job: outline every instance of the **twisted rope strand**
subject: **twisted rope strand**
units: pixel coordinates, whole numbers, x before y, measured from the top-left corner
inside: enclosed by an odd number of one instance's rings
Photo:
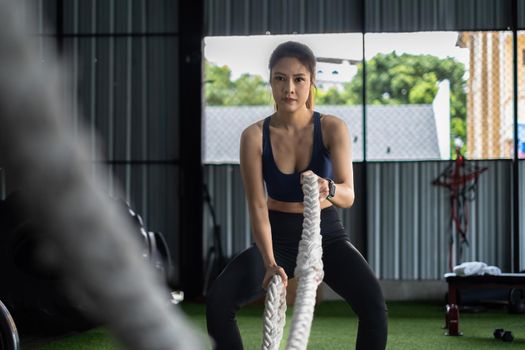
[[[282,338],[285,321],[286,311],[286,289],[279,275],[275,275],[270,282],[266,296],[264,318],[264,332],[262,350],[278,350]]]
[[[304,215],[302,237],[299,245],[299,249],[295,271],[295,275],[298,280],[298,285],[291,327],[288,339],[288,343],[286,349],[306,349],[310,332],[315,304],[317,287],[324,277],[322,258],[322,239],[320,233],[320,208],[318,182],[317,176],[308,176],[304,178],[303,186],[304,200]]]
[[[302,236],[299,245],[295,275],[298,280],[298,285],[292,323],[286,349],[295,349],[299,350],[306,349],[310,332],[315,304],[317,287],[322,282],[324,275],[322,259],[322,239],[320,233],[320,214],[319,191],[317,182],[318,177],[313,175],[303,177],[304,209],[304,215]],[[280,276],[274,276],[269,285],[266,300],[264,318],[263,350],[271,350],[278,349],[281,341],[285,319],[286,303],[285,296],[286,290],[283,285]]]

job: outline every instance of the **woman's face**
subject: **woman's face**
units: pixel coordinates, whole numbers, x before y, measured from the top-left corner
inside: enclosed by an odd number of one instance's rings
[[[291,57],[286,57],[279,60],[274,66],[271,71],[271,84],[273,97],[279,111],[294,112],[304,107],[309,96],[311,84],[311,74],[306,66],[301,63],[298,59]]]

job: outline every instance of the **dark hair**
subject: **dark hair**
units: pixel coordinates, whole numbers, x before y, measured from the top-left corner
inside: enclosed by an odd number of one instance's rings
[[[316,88],[315,82],[316,64],[316,58],[312,50],[307,45],[293,41],[288,41],[278,45],[272,53],[269,62],[270,76],[274,66],[276,65],[279,60],[290,57],[295,58],[301,62],[310,72],[312,85],[309,96],[306,102],[306,107],[313,110],[314,104],[314,91]]]

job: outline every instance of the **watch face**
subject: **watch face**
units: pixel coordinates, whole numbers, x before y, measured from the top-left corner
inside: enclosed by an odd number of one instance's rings
[[[330,179],[328,180],[329,184],[329,193],[328,197],[331,198],[335,195],[335,192],[336,188],[335,184],[333,180]]]

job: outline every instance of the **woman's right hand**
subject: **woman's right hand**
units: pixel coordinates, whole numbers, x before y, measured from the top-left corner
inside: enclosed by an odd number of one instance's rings
[[[266,270],[262,285],[265,290],[267,289],[270,282],[270,281],[274,275],[280,275],[283,283],[286,288],[288,281],[288,280],[287,276],[283,268],[277,265],[274,265],[266,267]]]

